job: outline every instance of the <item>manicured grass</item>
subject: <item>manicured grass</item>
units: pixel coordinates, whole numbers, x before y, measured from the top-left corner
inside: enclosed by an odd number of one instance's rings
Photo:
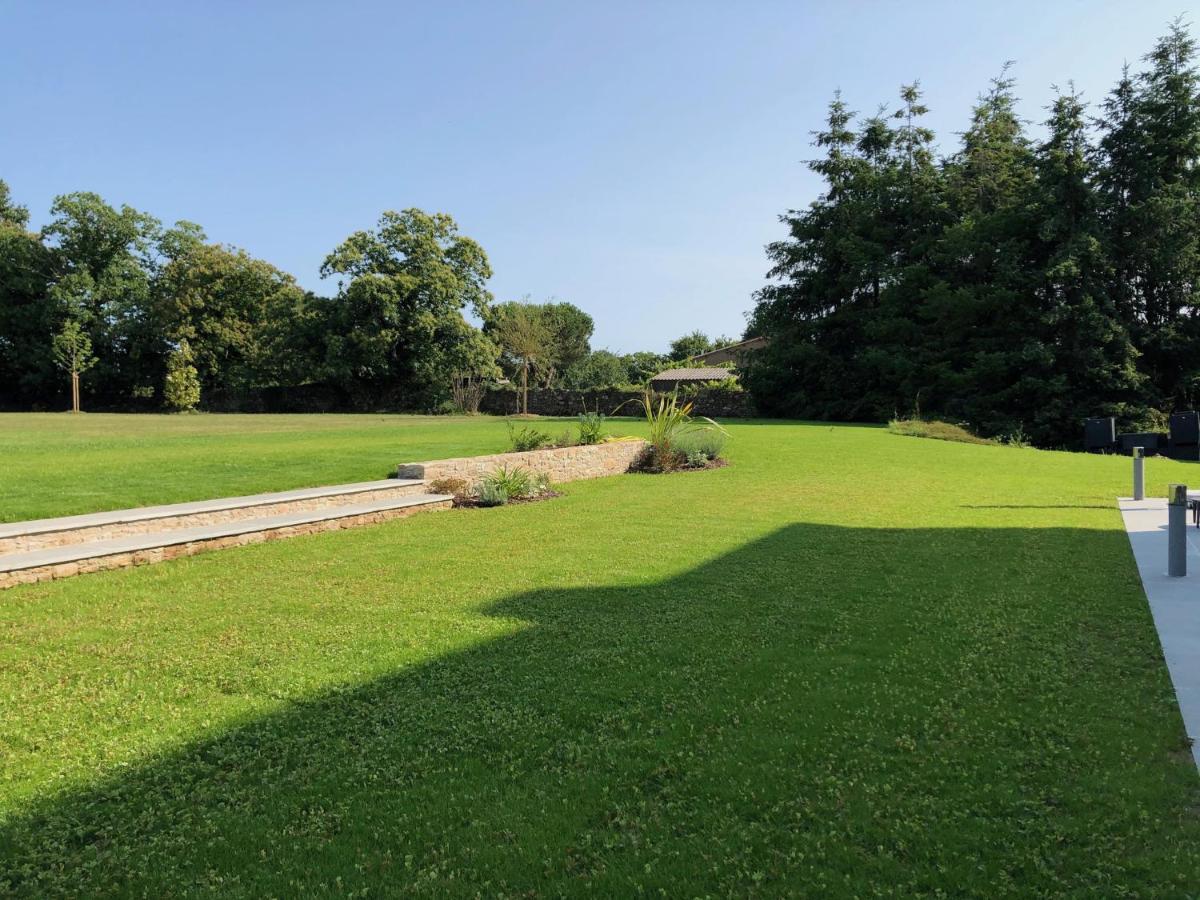
[[[569,485],[559,500],[494,510],[461,510],[17,589],[0,594],[0,894],[304,896],[314,895],[603,896],[1189,896],[1200,884],[1200,786],[1113,497],[1126,489],[1128,460],[913,439],[881,429],[762,423],[730,425],[730,468],[665,476],[625,476]],[[1188,480],[1197,467],[1149,460],[1149,481]]]
[[[494,417],[447,417],[380,415],[210,415],[0,414],[0,452],[5,476],[0,481],[0,521],[11,521],[385,478],[400,462],[499,452],[508,448],[508,436],[501,420]],[[576,425],[574,420],[540,419],[535,425],[555,435]],[[638,424],[631,419],[625,430],[635,430]]]

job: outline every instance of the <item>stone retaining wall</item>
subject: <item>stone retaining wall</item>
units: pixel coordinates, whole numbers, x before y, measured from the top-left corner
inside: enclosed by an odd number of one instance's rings
[[[621,440],[598,444],[401,464],[396,473],[398,478],[414,478],[432,480],[443,478],[461,478],[473,484],[503,466],[510,469],[520,467],[534,474],[544,474],[554,482],[564,482],[626,473],[644,453],[648,445],[642,440]]]
[[[425,492],[424,485],[398,485],[349,495],[341,494],[279,501],[270,503],[128,521],[94,525],[56,531],[25,534],[0,539],[0,554],[27,552],[108,539],[239,521],[247,519],[319,510],[348,503],[362,503]]]
[[[99,571],[155,563],[214,550],[259,543],[285,538],[343,529],[408,517],[418,513],[452,508],[452,500],[448,497],[442,501],[417,506],[401,507],[356,515],[215,538],[194,541],[135,551],[105,555],[68,562],[0,573],[0,590],[19,585],[46,581]]]

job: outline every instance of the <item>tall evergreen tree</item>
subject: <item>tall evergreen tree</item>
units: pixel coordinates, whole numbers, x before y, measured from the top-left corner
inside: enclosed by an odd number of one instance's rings
[[[1196,63],[1196,44],[1181,21],[1176,21],[1145,58],[1148,67],[1132,79],[1127,71],[1106,102],[1100,125],[1103,129],[1101,182],[1106,202],[1106,239],[1113,263],[1116,295],[1142,357],[1142,369],[1149,376],[1158,405],[1193,405],[1200,400],[1200,362],[1195,351],[1200,332],[1196,311],[1200,281],[1200,75]]]
[[[1073,89],[1056,97],[1046,124],[1048,135],[1037,151],[1037,240],[1029,267],[1036,280],[1034,296],[1040,308],[1043,339],[1052,352],[1053,366],[1043,384],[1038,403],[1028,421],[1034,438],[1049,443],[1070,433],[1086,417],[1108,412],[1125,416],[1135,411],[1144,380],[1136,369],[1137,354],[1118,313],[1111,286],[1112,268],[1105,251],[1093,153],[1089,142],[1085,104]]]

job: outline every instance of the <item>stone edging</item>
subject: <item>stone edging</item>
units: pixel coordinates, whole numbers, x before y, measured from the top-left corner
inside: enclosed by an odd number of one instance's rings
[[[618,440],[598,444],[400,464],[397,470],[396,477],[423,479],[430,481],[443,478],[461,478],[473,484],[502,467],[524,469],[532,474],[545,476],[558,483],[627,473],[646,451],[648,444],[641,440]]]

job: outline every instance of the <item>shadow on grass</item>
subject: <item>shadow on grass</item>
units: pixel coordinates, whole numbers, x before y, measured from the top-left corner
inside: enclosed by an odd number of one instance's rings
[[[1108,504],[984,504],[980,505],[974,504],[963,504],[958,508],[969,509],[1096,509],[1113,511],[1118,508],[1115,502]]]
[[[511,636],[310,701],[146,762],[90,788],[44,800],[0,828],[0,894],[99,896],[383,894],[544,895],[603,893],[863,895],[880,891],[985,894],[1019,885],[1022,893],[1172,893],[1191,878],[1200,844],[1196,773],[1181,754],[1182,729],[1123,533],[1078,529],[857,529],[795,524],[660,584],[525,592],[486,610],[525,623]]]

